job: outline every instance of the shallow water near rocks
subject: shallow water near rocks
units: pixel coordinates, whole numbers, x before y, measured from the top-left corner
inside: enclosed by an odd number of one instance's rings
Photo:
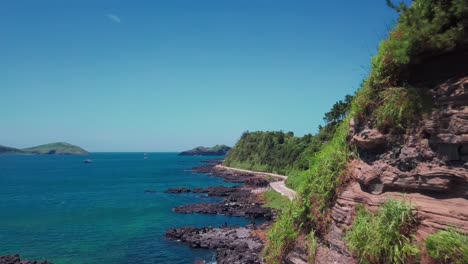
[[[166,228],[188,226],[220,226],[226,223],[230,225],[244,225],[250,223],[249,219],[222,216],[218,215],[180,214],[173,212],[172,208],[184,204],[220,200],[192,193],[180,194],[166,194],[163,190],[176,187],[204,187],[221,185],[233,186],[219,178],[191,172],[191,168],[200,164],[207,157],[181,157],[174,153],[148,153],[145,160],[143,153],[94,153],[88,156],[28,156],[24,155],[0,156],[0,255],[20,253],[22,257],[37,260],[46,259],[56,264],[70,263],[192,263],[198,259],[214,261],[214,252],[207,250],[190,248],[183,244],[167,240],[164,236]],[[87,164],[83,163],[83,159],[91,159],[94,163]]]

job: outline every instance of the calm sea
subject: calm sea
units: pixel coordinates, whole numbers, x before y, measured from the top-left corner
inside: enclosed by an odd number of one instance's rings
[[[197,214],[185,215],[172,212],[172,208],[179,205],[217,200],[194,194],[164,194],[163,190],[173,187],[203,187],[219,185],[229,186],[221,179],[191,172],[191,168],[200,164],[207,157],[180,157],[173,153],[148,153],[146,160],[143,153],[94,153],[89,156],[0,156],[0,255],[19,253],[27,259],[46,259],[57,264],[66,263],[192,263],[198,259],[214,261],[214,252],[202,249],[192,249],[185,245],[165,239],[164,235],[166,228],[188,226],[219,226],[225,223],[232,225],[246,225],[250,220],[222,216]],[[82,161],[87,158],[92,159],[94,163],[86,164]],[[151,194],[144,190],[155,190]]]

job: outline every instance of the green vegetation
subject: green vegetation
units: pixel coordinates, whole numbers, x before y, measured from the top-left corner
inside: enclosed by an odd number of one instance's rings
[[[372,60],[372,69],[369,76],[362,84],[361,88],[347,105],[346,112],[329,131],[322,129],[319,134],[325,131],[327,139],[318,144],[318,148],[305,154],[310,155],[309,166],[303,170],[291,170],[287,184],[298,191],[299,197],[281,214],[269,233],[269,242],[265,249],[265,259],[267,263],[280,263],[281,259],[291,246],[299,233],[310,233],[313,229],[318,236],[322,235],[329,223],[329,208],[333,204],[337,188],[345,181],[343,174],[349,159],[358,157],[348,144],[349,120],[361,123],[371,121],[370,125],[394,133],[405,132],[411,122],[419,119],[427,106],[425,93],[409,86],[407,73],[410,68],[415,67],[427,58],[453,50],[466,41],[466,29],[468,13],[468,4],[466,0],[442,1],[415,0],[410,7],[403,4],[395,5],[390,1],[386,2],[401,14],[396,26],[387,39],[380,44],[378,53]],[[348,246],[357,253],[362,262],[373,263],[405,263],[405,260],[418,257],[419,249],[411,243],[411,228],[416,224],[410,206],[390,200],[380,210],[377,214],[372,214],[361,208],[354,225],[347,237]]]
[[[322,231],[326,228],[327,220],[327,211],[333,200],[336,189],[342,181],[342,173],[352,152],[347,145],[347,139],[349,124],[349,117],[344,119],[336,129],[331,141],[324,145],[322,149],[313,156],[311,160],[311,168],[307,171],[295,176],[291,176],[287,179],[289,184],[298,187],[298,192],[301,199],[296,199],[288,209],[287,213],[283,212],[275,223],[269,233],[269,239],[275,240],[275,243],[269,243],[265,249],[266,263],[278,263],[278,261],[288,249],[297,235],[299,228]],[[294,236],[284,234],[296,234]],[[292,180],[293,184],[289,181]]]
[[[438,0],[434,1],[422,0],[415,0],[409,8],[404,4],[394,5],[391,0],[387,0],[387,4],[401,14],[400,15],[397,25],[389,35],[388,39],[381,43],[378,54],[372,59],[372,67],[371,80],[374,85],[388,87],[400,86],[405,80],[403,76],[408,65],[416,64],[426,57],[440,54],[452,50],[464,40],[466,18],[468,13],[468,6],[466,0],[456,0],[448,1]]]
[[[308,262],[311,263],[315,263],[315,257],[317,252],[318,246],[318,241],[314,230],[312,230],[306,238],[307,239],[306,244],[308,251],[308,257],[309,255]]]
[[[379,106],[375,110],[374,114],[376,117],[376,125],[382,130],[388,129],[391,130],[399,130],[403,131],[418,120],[424,109],[426,108],[424,104],[425,103],[424,96],[414,88],[398,87],[394,88],[389,88],[381,92],[380,95],[381,101]]]
[[[292,132],[285,133],[283,132],[245,132],[226,158],[225,163],[228,166],[252,170],[270,172],[282,174],[286,174],[294,168],[294,164],[299,158],[301,154],[307,147],[312,142],[313,138],[310,134],[300,138],[295,136]]]
[[[468,5],[466,0],[438,1],[415,0],[410,7],[403,4],[396,5],[387,0],[388,5],[401,14],[397,24],[386,40],[381,43],[377,54],[372,60],[372,68],[369,78],[365,81],[362,89],[366,89],[366,99],[359,103],[360,113],[369,114],[366,110],[377,109],[373,113],[376,126],[382,129],[395,128],[389,130],[398,131],[404,131],[412,120],[418,120],[427,103],[426,99],[427,95],[423,92],[407,85],[409,69],[413,68],[429,57],[436,56],[454,49],[461,45],[466,39],[466,28],[468,13]]]
[[[382,205],[376,214],[370,213],[362,207],[358,208],[358,213],[351,229],[347,234],[345,239],[348,247],[356,254],[361,263],[408,263],[408,259],[419,257],[419,249],[411,243],[411,232],[416,224],[416,221],[410,206],[404,203],[393,200],[389,200]]]
[[[348,120],[345,119],[338,127],[332,140],[321,149],[318,153],[313,156],[311,161],[312,167],[306,172],[297,177],[291,177],[288,181],[293,178],[299,187],[299,196],[303,199],[298,199],[289,207],[287,212],[283,212],[273,226],[269,233],[269,237],[274,243],[269,242],[265,250],[266,260],[267,263],[277,263],[293,242],[297,235],[300,227],[310,230],[314,228],[318,230],[325,229],[326,219],[326,210],[331,203],[337,187],[341,181],[341,175],[346,165],[350,152],[346,140],[348,132]]]
[[[24,153],[19,149],[9,147],[3,146],[0,145],[0,154],[17,154]]]
[[[4,146],[0,146],[0,154],[46,154],[53,155],[51,154],[65,155],[69,155],[88,154],[87,151],[77,146],[67,143],[59,142],[57,143],[52,143],[38,146],[24,149],[18,149]]]
[[[438,263],[452,263],[457,264],[468,263],[468,235],[458,232],[453,229],[447,229],[449,230],[440,231],[436,233],[429,236],[428,237],[425,242],[427,251],[430,257],[438,261]]]
[[[291,202],[288,198],[273,190],[269,190],[264,193],[264,196],[265,204],[262,206],[272,208],[280,211],[287,207],[287,205]]]
[[[67,143],[61,142],[57,142],[59,143],[54,143],[46,144],[34,147],[28,148],[21,150],[26,153],[37,154],[55,154],[64,155],[83,154],[87,154],[89,153],[85,150],[77,146]]]
[[[283,210],[279,217],[273,225],[271,229],[268,234],[268,242],[265,248],[264,253],[265,262],[269,264],[274,263],[281,263],[281,260],[288,251],[293,244],[295,240],[299,234],[301,226],[296,225],[296,220],[300,211],[299,204],[295,202],[293,203],[289,203],[287,207]]]
[[[180,156],[223,156],[227,154],[230,150],[231,149],[229,146],[223,145],[216,145],[212,147],[206,147],[200,146],[190,150],[179,153]]]
[[[325,114],[324,118],[325,126],[319,126],[319,133],[315,135],[308,134],[301,137],[295,137],[292,132],[285,133],[281,131],[279,132],[245,132],[237,143],[229,153],[225,161],[227,166],[251,170],[270,172],[286,175],[295,175],[307,170],[311,165],[310,157],[315,153],[321,149],[322,145],[331,139],[337,127],[342,123],[350,108],[353,96],[347,95],[345,99],[334,104],[330,111]],[[290,185],[296,187],[298,185]]]

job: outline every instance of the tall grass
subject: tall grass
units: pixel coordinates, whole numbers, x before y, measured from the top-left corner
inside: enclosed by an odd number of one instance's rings
[[[295,240],[299,234],[301,226],[297,224],[298,215],[302,214],[301,209],[296,201],[289,204],[282,212],[268,233],[268,242],[264,250],[265,263],[269,264],[273,264],[282,263],[282,260],[285,255],[292,246]]]
[[[419,91],[411,87],[391,87],[393,88],[388,88],[382,91],[379,95],[381,99],[379,104],[374,113],[376,117],[376,124],[380,129],[389,128],[395,130],[404,130],[409,127],[411,123],[418,120],[424,109],[427,108],[428,103],[424,99],[425,96]]]
[[[411,231],[416,224],[416,220],[409,205],[393,200],[389,200],[384,203],[376,214],[370,213],[362,207],[358,208],[358,213],[352,227],[345,237],[346,244],[356,255],[359,259],[361,263],[393,263],[400,264],[409,263],[412,258],[413,260],[419,256],[419,249],[411,243]]]
[[[314,224],[317,226],[324,222],[323,216],[334,198],[335,191],[341,180],[341,175],[347,163],[350,152],[347,142],[347,138],[349,125],[349,118],[347,118],[339,126],[336,131],[332,140],[325,145],[318,153],[313,156],[311,162],[312,166],[303,177],[303,181],[298,192],[299,196],[290,206],[287,210],[282,213],[274,224],[268,235],[268,243],[265,249],[265,259],[267,263],[280,263],[281,259],[290,247],[299,233],[300,228],[306,225]]]
[[[315,263],[315,259],[318,247],[319,246],[317,238],[314,230],[312,230],[307,237],[307,241],[308,257],[309,255],[308,262],[311,263]]]
[[[425,242],[426,248],[429,256],[438,261],[438,263],[450,263],[459,264],[468,263],[468,235],[458,232],[452,228],[438,232],[429,236],[428,237]]]

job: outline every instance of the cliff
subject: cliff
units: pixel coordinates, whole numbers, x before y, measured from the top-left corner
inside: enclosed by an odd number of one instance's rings
[[[431,1],[417,0],[410,6],[388,4],[400,13],[400,19],[388,39],[381,43],[378,54],[372,59],[372,71],[354,98],[347,116],[337,128],[333,136],[310,160],[310,168],[305,172],[292,177],[297,184],[299,196],[290,207],[284,210],[269,233],[266,251],[266,263],[468,263],[468,121],[468,69],[465,64],[468,59],[468,36],[467,31],[468,5],[467,1]]]
[[[352,123],[350,144],[357,147],[361,158],[349,162],[346,172],[349,181],[339,192],[331,211],[331,227],[324,237],[324,241],[329,244],[329,249],[345,257],[353,255],[344,242],[345,233],[352,227],[358,204],[374,212],[386,201],[391,198],[409,203],[413,207],[419,223],[415,232],[417,242],[423,244],[428,235],[444,229],[454,228],[464,233],[468,233],[468,160],[468,73],[463,76],[455,77],[437,85],[430,90],[434,100],[434,107],[429,116],[425,119],[410,133],[403,135],[385,134],[366,125],[361,126],[356,122]],[[430,263],[430,258],[423,254],[421,262]]]

